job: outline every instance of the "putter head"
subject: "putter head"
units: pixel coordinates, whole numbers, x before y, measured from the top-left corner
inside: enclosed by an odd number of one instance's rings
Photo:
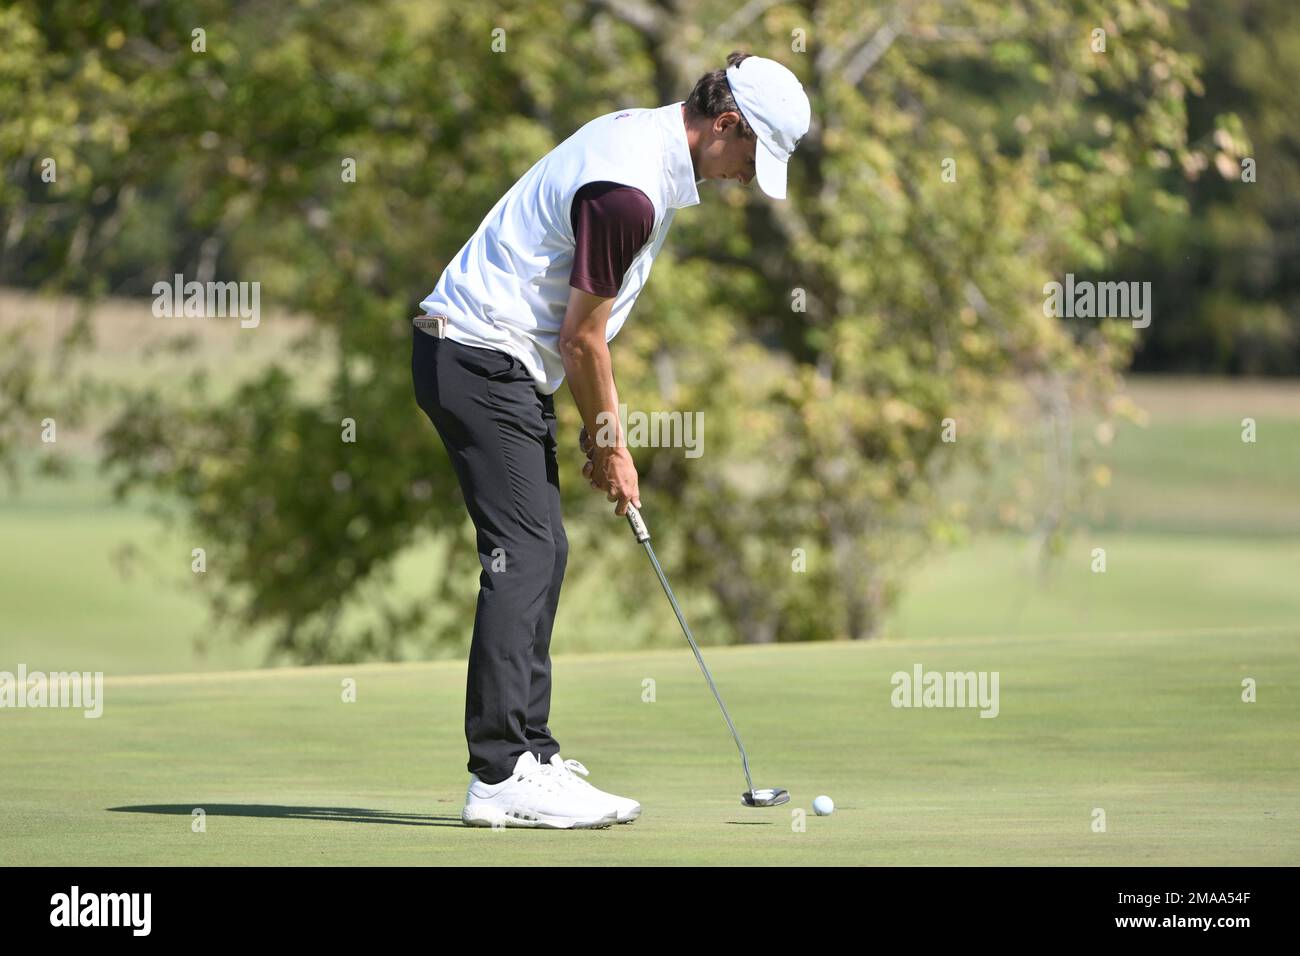
[[[787,790],[780,788],[764,788],[746,792],[742,794],[742,805],[753,807],[767,807],[781,805],[788,802],[790,798]]]

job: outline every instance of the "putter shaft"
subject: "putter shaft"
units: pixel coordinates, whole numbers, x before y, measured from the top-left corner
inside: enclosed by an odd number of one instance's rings
[[[650,542],[650,536],[646,525],[635,507],[629,503],[627,511],[628,521],[638,541],[643,545],[682,629],[692,649],[701,670],[721,710],[741,756],[743,767],[750,794],[754,791],[746,754],[742,742],[706,665],[688,624],[683,614]]]

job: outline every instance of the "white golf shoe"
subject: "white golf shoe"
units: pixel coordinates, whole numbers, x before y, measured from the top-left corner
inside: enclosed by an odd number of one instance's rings
[[[511,776],[498,784],[486,784],[472,773],[461,820],[468,826],[576,829],[608,827],[617,821],[617,810],[606,800],[573,786],[551,766],[541,764],[532,752],[523,752],[518,759]]]
[[[641,805],[633,799],[611,794],[600,790],[582,778],[590,775],[586,767],[575,759],[563,760],[558,752],[551,757],[550,766],[561,780],[577,792],[586,794],[614,809],[617,823],[629,823],[638,818],[641,812]]]

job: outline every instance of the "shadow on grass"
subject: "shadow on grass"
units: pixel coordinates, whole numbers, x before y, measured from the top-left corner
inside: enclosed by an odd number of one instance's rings
[[[142,813],[190,816],[196,808],[211,816],[250,817],[266,817],[352,823],[365,823],[416,826],[452,826],[464,828],[460,816],[442,816],[398,813],[357,808],[293,806],[249,804],[218,804],[197,802],[192,804],[150,805],[125,806],[106,808],[111,812]]]

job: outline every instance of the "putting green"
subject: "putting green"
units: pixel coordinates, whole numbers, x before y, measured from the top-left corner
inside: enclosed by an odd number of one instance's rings
[[[569,756],[585,762],[597,786],[639,798],[645,810],[639,822],[606,830],[572,832],[469,829],[458,822],[467,777],[461,725],[464,664],[453,662],[107,678],[103,717],[88,720],[75,710],[0,710],[0,865],[217,864],[1057,864],[1296,865],[1300,858],[1300,628],[1256,627],[1058,636],[709,648],[711,667],[750,750],[756,785],[787,787],[793,802],[777,809],[742,809],[743,776],[729,734],[688,649],[556,657],[553,728]],[[929,671],[998,671],[999,714],[988,720],[973,709],[893,708],[891,674],[919,665]],[[825,792],[837,802],[832,817],[813,817],[810,801]],[[1240,701],[1244,678],[1257,681],[1258,702]],[[356,680],[357,702],[340,699],[345,679]],[[205,809],[206,832],[193,832],[194,809]],[[1097,809],[1105,812],[1106,832],[1092,832]]]

